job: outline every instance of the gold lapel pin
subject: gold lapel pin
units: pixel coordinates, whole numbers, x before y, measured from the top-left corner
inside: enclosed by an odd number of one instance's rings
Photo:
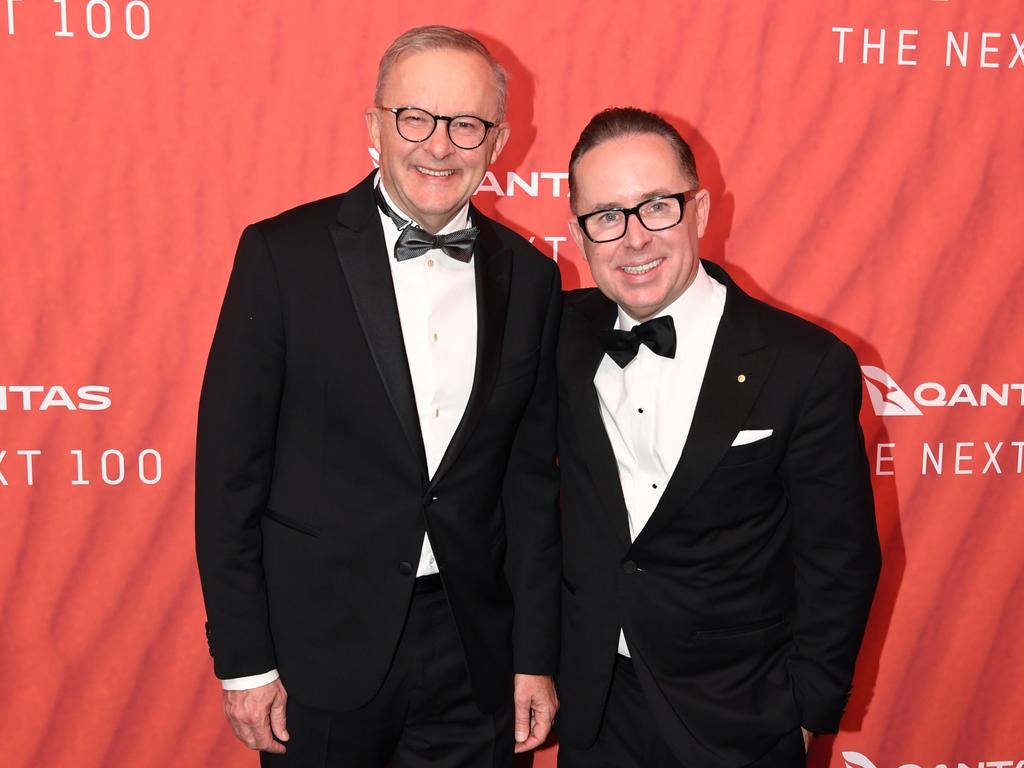
[[[740,383],[744,383],[746,380],[746,375],[742,373],[737,376],[737,381]]]

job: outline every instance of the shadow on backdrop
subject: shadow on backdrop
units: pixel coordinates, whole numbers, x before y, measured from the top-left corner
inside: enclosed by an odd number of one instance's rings
[[[477,37],[505,67],[508,73],[508,89],[506,109],[506,120],[511,124],[511,136],[500,158],[490,169],[499,180],[505,179],[508,172],[521,169],[537,137],[538,132],[535,122],[536,79],[534,74],[505,42],[487,34],[472,30],[471,34]],[[533,238],[534,244],[540,247],[544,240],[529,221],[510,220],[503,215],[501,210],[505,197],[494,195],[482,195],[473,197],[473,204],[483,212],[527,238]],[[581,275],[570,259],[561,259],[559,263],[564,289],[579,287],[581,283]]]

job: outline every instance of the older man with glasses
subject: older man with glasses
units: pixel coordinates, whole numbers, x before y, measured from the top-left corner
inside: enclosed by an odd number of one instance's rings
[[[345,194],[313,202],[248,227],[242,236],[211,350],[200,403],[196,491],[197,552],[208,618],[207,636],[234,733],[269,766],[509,766],[514,752],[531,749],[545,740],[558,706],[552,680],[558,657],[560,545],[557,501],[555,347],[561,304],[558,269],[524,239],[480,213],[468,201],[508,140],[504,71],[479,41],[460,30],[437,26],[413,29],[396,39],[381,59],[375,99],[365,118],[381,167]]]
[[[878,573],[879,553],[868,470],[859,420],[861,376],[853,352],[830,332],[747,296],[719,266],[698,257],[710,212],[709,192],[701,188],[692,151],[673,126],[653,113],[626,107],[599,113],[584,129],[570,159],[571,234],[585,256],[597,287],[568,295],[558,347],[560,461],[563,511],[563,616],[559,766],[566,768],[795,768],[803,764],[810,734],[835,732],[845,704]]]

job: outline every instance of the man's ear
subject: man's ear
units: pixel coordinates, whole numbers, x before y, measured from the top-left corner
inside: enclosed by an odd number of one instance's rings
[[[576,218],[568,219],[568,229],[571,236],[577,247],[584,259],[588,261],[587,255],[585,247],[586,237]]]
[[[380,138],[381,124],[381,119],[380,110],[374,107],[369,107],[364,114],[368,131],[372,144],[379,154],[381,150]]]
[[[698,238],[703,237],[706,229],[709,218],[710,206],[710,193],[705,189],[701,189],[695,197],[693,201],[696,206],[696,216],[697,232]]]
[[[497,160],[501,153],[509,138],[511,129],[510,125],[506,122],[502,122],[492,130],[495,134],[494,144],[491,150],[488,165],[492,164]]]

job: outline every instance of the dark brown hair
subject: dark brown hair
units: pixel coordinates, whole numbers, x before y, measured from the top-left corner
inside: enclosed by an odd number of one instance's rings
[[[629,135],[652,134],[663,138],[673,147],[682,171],[695,186],[700,186],[693,151],[674,126],[657,114],[634,107],[612,107],[597,113],[583,130],[571,154],[569,165],[569,184],[571,201],[576,195],[575,170],[582,156],[595,147],[607,141]]]

